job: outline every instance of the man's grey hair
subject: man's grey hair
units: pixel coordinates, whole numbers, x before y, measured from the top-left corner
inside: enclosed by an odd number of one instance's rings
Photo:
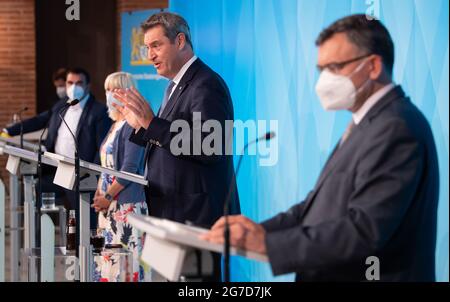
[[[167,37],[173,43],[178,34],[183,33],[186,38],[186,42],[193,48],[191,40],[191,36],[189,27],[185,19],[178,15],[173,13],[166,12],[162,12],[153,15],[149,17],[146,21],[141,24],[141,28],[145,34],[148,30],[157,26],[162,26]]]

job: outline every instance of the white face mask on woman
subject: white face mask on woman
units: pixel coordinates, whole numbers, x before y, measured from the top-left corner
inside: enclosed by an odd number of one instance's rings
[[[363,60],[351,74],[347,76],[335,74],[326,69],[322,71],[315,87],[316,92],[320,100],[322,107],[326,110],[347,110],[353,107],[356,101],[356,95],[372,80],[369,78],[357,89],[350,78],[362,68],[367,60]]]
[[[116,112],[118,112],[116,108],[113,107],[113,103],[120,106],[123,106],[123,104],[116,99],[113,95],[113,92],[109,91],[107,91],[106,94],[106,102],[108,110],[108,112],[118,113]]]

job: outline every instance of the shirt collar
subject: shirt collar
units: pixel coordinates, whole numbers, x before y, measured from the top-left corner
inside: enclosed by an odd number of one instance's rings
[[[172,80],[175,84],[176,85],[178,85],[180,81],[186,72],[187,70],[197,58],[198,57],[194,55],[191,59],[186,62],[177,74]]]
[[[370,96],[362,106],[357,111],[352,114],[353,122],[357,125],[361,122],[364,117],[377,102],[381,99],[390,91],[395,87],[395,83],[391,83],[386,85],[380,89]]]
[[[90,97],[90,93],[87,94],[81,99],[79,103],[73,106],[69,107],[70,108],[76,109],[79,108],[84,109],[85,106],[87,102]]]

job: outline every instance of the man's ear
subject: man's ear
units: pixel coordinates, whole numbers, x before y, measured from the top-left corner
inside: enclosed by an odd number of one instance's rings
[[[381,77],[384,67],[383,60],[382,62],[382,57],[378,55],[374,55],[372,59],[371,60],[371,70],[369,75],[372,80],[377,80]]]
[[[179,33],[178,36],[178,46],[179,50],[185,49],[184,48],[186,44],[186,37],[184,33]]]

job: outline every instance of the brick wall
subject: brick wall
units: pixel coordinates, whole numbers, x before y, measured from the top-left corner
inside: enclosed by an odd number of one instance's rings
[[[36,85],[35,56],[35,0],[0,0],[0,128],[3,128],[11,119],[13,114],[23,108],[28,107],[28,111],[23,114],[23,118],[34,116],[36,113]],[[122,12],[160,8],[168,8],[168,0],[117,0],[117,23],[118,27],[117,48],[117,69],[120,70],[120,38],[121,32],[120,15]],[[0,173],[7,186],[8,176],[4,168],[6,163],[6,156],[0,156]]]
[[[117,32],[118,36],[117,41],[118,41],[117,46],[117,69],[120,70],[122,65],[120,63],[121,59],[121,38],[120,40],[121,34],[121,13],[139,10],[144,10],[160,8],[168,8],[168,0],[117,0]]]
[[[34,116],[36,111],[36,97],[35,93],[36,89],[35,84],[36,80],[35,67],[35,23],[34,0],[1,0],[0,3],[0,127],[3,128],[11,119],[13,114],[25,107],[28,107],[28,111],[23,114],[23,118]],[[0,156],[0,170],[3,181],[7,182],[8,178],[4,168],[6,163],[6,155]]]

